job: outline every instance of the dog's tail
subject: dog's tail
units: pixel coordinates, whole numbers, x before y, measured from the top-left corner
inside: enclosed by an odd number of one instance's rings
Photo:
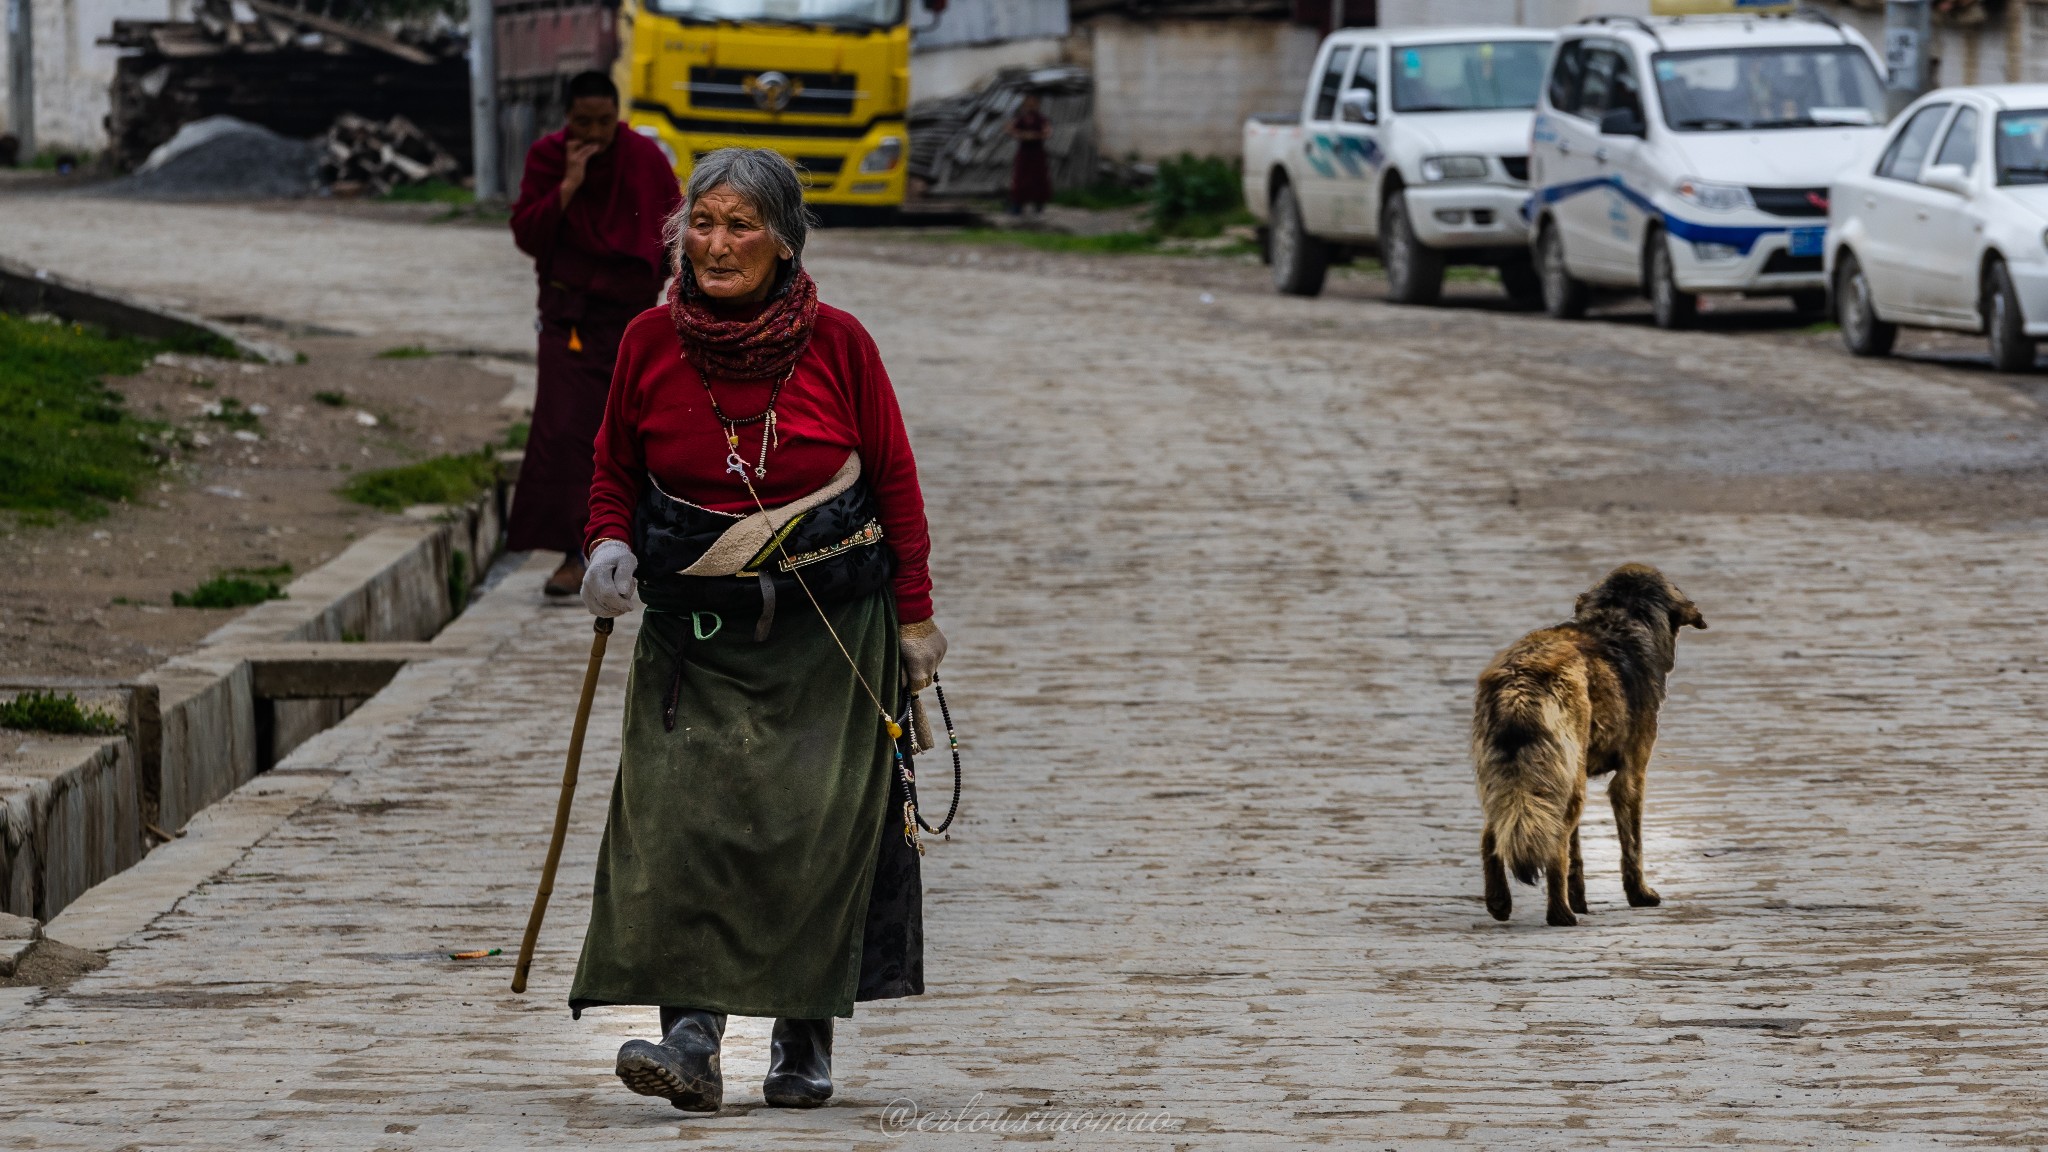
[[[1584,774],[1584,748],[1560,698],[1563,687],[1548,676],[1522,671],[1509,673],[1481,687],[1475,709],[1473,748],[1479,799],[1498,854],[1516,879],[1534,885],[1540,872],[1559,857],[1573,830],[1567,816]]]

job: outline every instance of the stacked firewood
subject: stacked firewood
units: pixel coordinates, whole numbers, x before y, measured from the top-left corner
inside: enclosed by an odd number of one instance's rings
[[[910,175],[924,182],[929,196],[1000,196],[1007,192],[1016,144],[1005,131],[1027,94],[1037,93],[1053,131],[1046,145],[1055,189],[1074,189],[1092,184],[1097,171],[1092,124],[1092,78],[1086,70],[1070,66],[1029,70],[1005,70],[979,91],[914,104],[908,115],[911,144]]]
[[[453,183],[461,172],[461,163],[402,115],[380,122],[345,113],[338,117],[321,142],[320,181],[336,195],[385,194],[397,187],[439,181]]]

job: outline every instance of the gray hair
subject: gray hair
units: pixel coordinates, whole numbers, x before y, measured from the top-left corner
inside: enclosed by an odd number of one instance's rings
[[[705,153],[694,162],[681,205],[664,224],[663,239],[676,255],[678,268],[687,266],[678,249],[694,206],[702,196],[725,185],[762,215],[764,224],[779,243],[792,251],[792,264],[799,265],[813,220],[803,200],[803,186],[797,169],[784,155],[771,149],[728,147]]]

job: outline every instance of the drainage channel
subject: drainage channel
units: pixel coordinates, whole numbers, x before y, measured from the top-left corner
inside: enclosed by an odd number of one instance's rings
[[[295,748],[336,724],[385,686],[409,662],[442,652],[430,643],[469,605],[498,556],[510,488],[503,484],[468,505],[408,510],[415,523],[379,529],[287,587],[285,599],[257,605],[208,636],[200,646],[129,682],[0,678],[0,689],[70,691],[120,709],[126,729],[113,737],[52,737],[24,740],[0,766],[0,912],[47,922],[87,890],[135,865],[154,847],[178,836],[193,817],[274,765]]]

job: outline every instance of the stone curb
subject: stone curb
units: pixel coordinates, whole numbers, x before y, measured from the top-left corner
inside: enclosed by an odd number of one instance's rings
[[[457,617],[479,577],[498,553],[509,489],[503,484],[464,507],[444,509],[432,520],[378,529],[288,587],[286,599],[255,606],[209,635],[195,651],[172,659],[122,688],[130,691],[130,732],[115,738],[30,738],[0,783],[0,911],[51,921],[88,891],[144,860],[150,839],[175,839],[201,813],[358,708],[365,696],[310,698],[300,689],[273,700],[258,693],[254,668],[264,658],[303,668],[290,651],[430,639]],[[378,657],[395,671],[407,655],[365,645],[364,656]],[[360,674],[348,679],[348,692],[368,689]]]
[[[230,342],[245,356],[275,364],[295,363],[297,353],[281,346],[247,338],[222,325],[177,310],[144,302],[113,290],[90,286],[38,268],[0,257],[0,311],[27,313],[47,312],[73,322],[98,324],[112,331],[148,339],[171,340],[210,337]]]

